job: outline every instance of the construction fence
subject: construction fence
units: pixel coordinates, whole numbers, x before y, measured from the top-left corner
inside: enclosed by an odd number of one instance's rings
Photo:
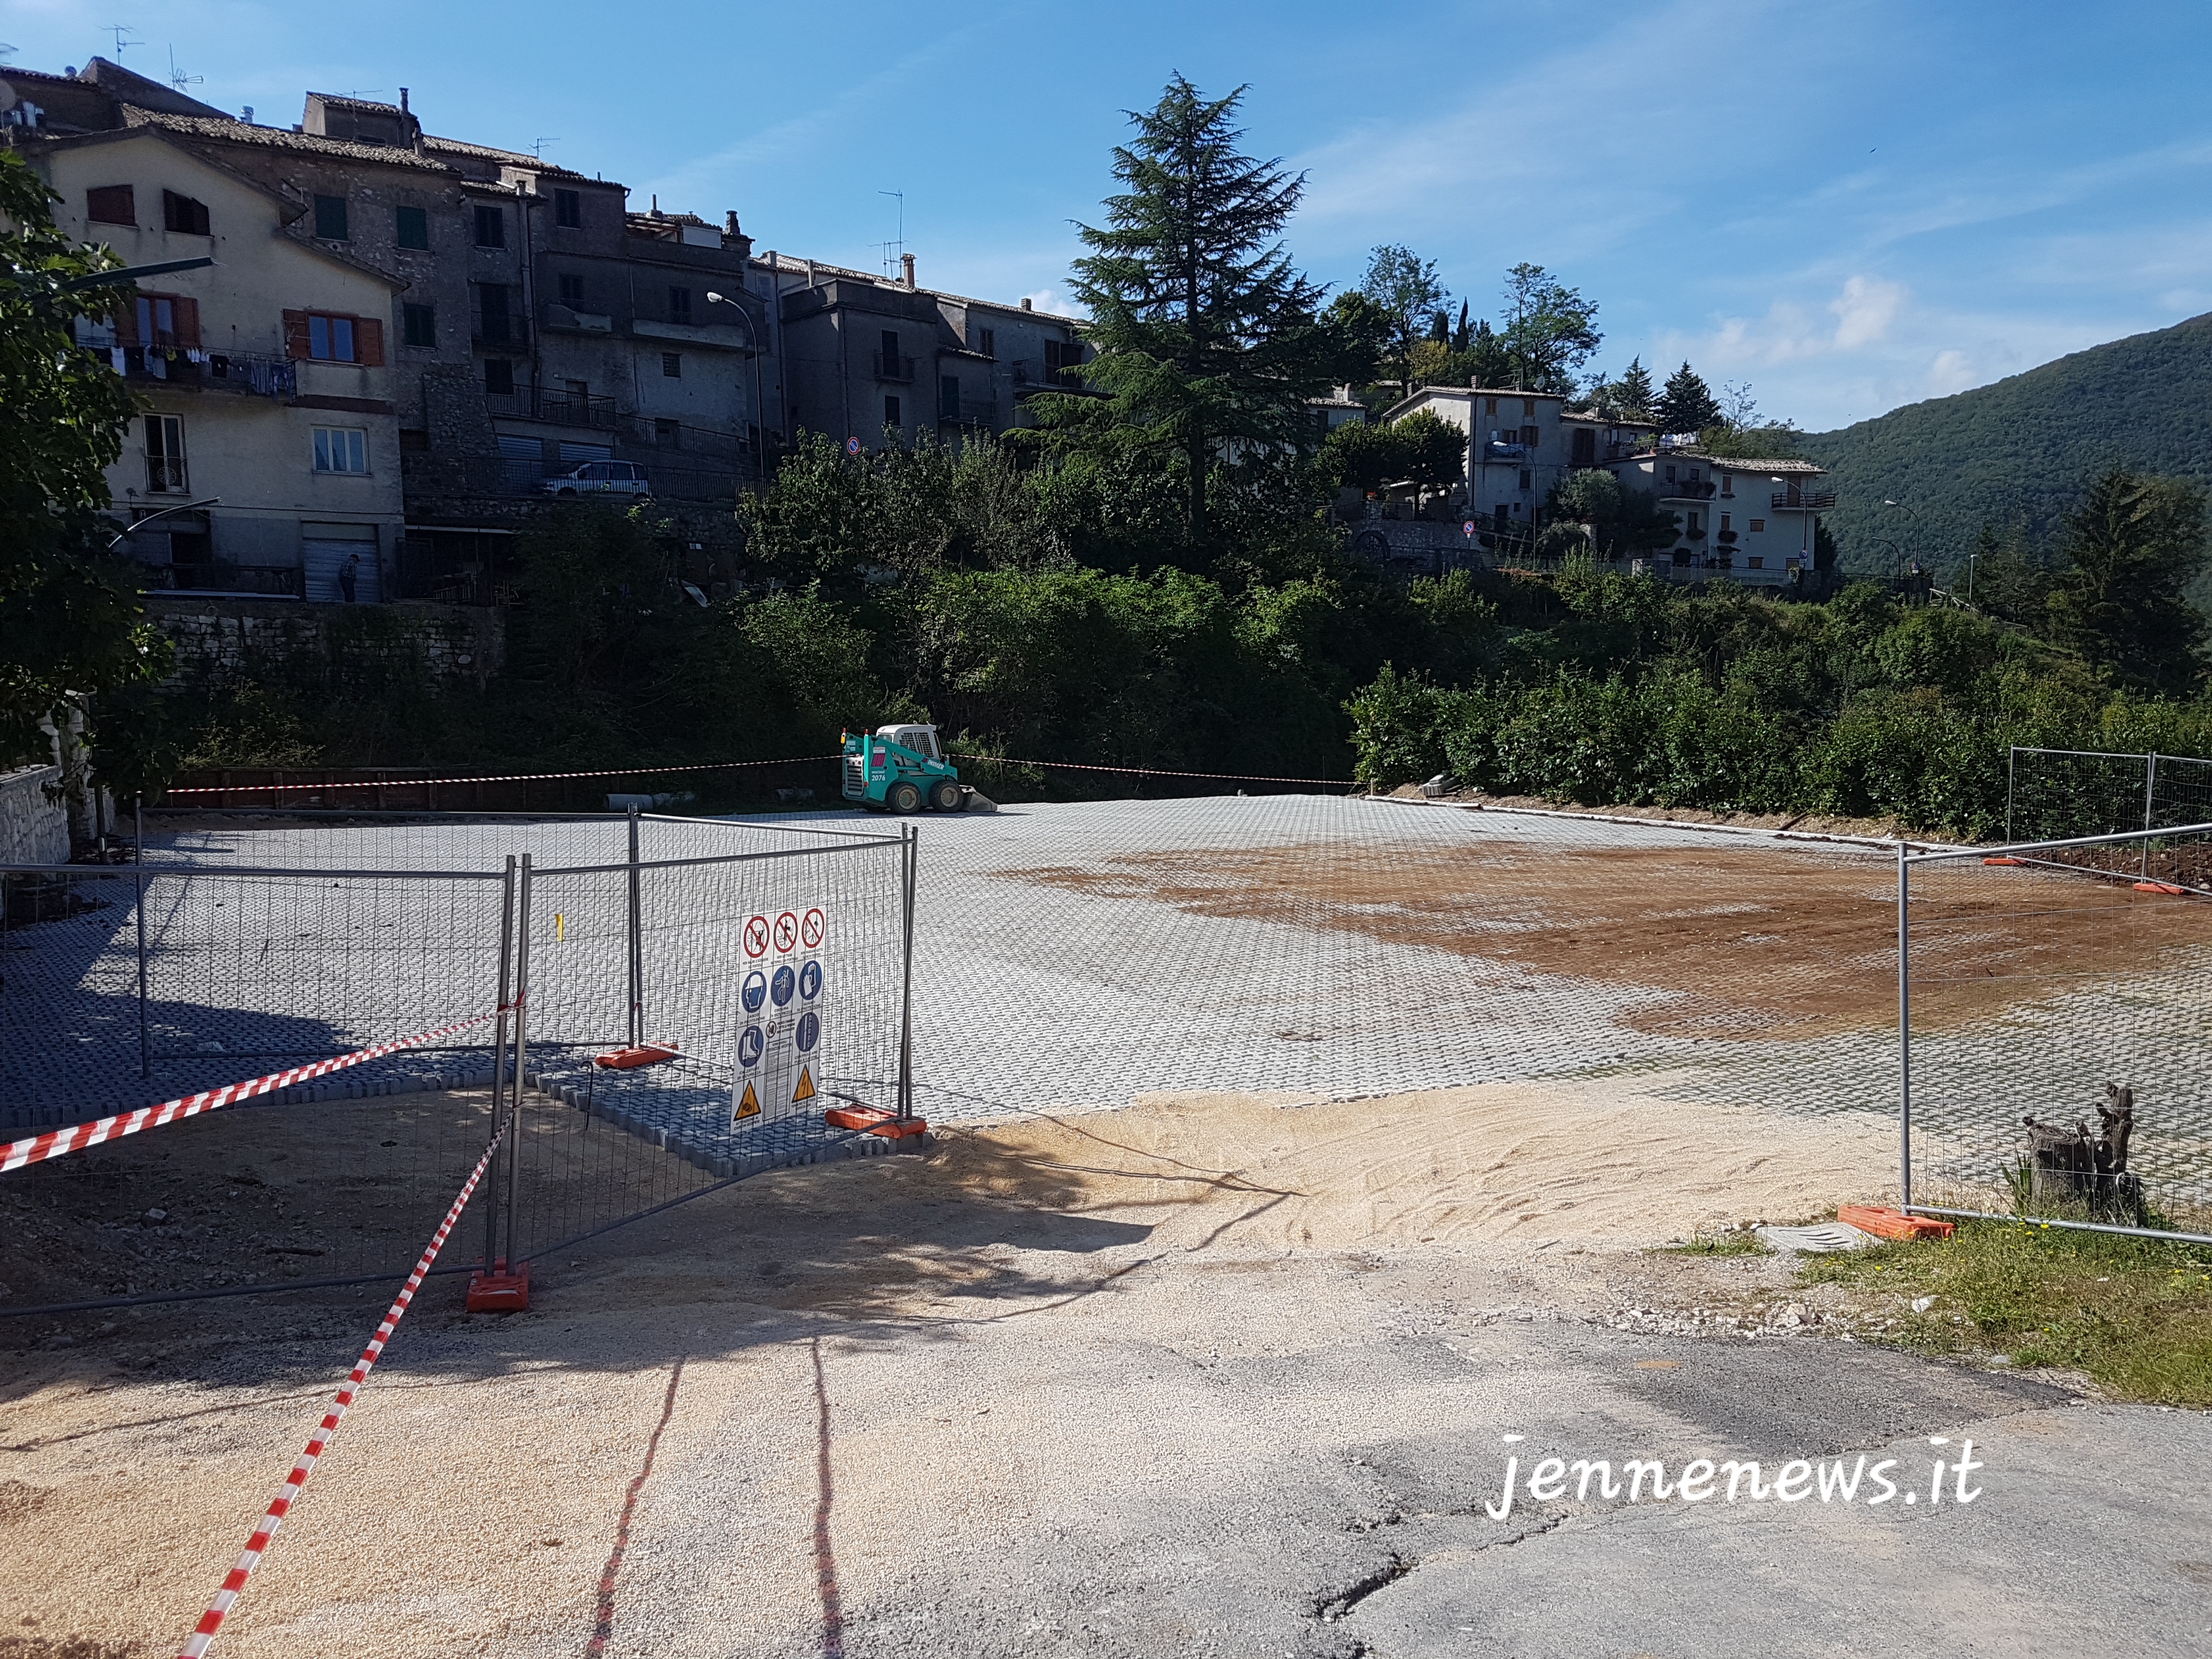
[[[200,811],[148,833],[133,866],[6,866],[3,975],[14,1030],[0,1057],[8,1130],[21,1138],[263,1077],[283,1085],[221,1109],[257,1118],[253,1155],[234,1168],[202,1169],[178,1128],[112,1139],[9,1175],[9,1197],[36,1209],[95,1212],[102,1188],[143,1190],[147,1172],[173,1165],[179,1198],[159,1224],[123,1233],[97,1285],[17,1285],[0,1295],[0,1311],[375,1278],[401,1272],[498,1127],[508,1131],[478,1204],[488,1257],[526,1261],[760,1169],[884,1149],[886,1140],[832,1127],[823,1112],[842,1103],[897,1109],[911,1097],[908,1006],[915,847],[912,834],[613,814],[575,818],[228,817]],[[653,1063],[611,1071],[596,1056],[651,1044],[672,1051]]]

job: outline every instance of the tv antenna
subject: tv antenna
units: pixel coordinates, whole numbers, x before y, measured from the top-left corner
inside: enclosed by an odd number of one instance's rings
[[[134,26],[120,24],[112,24],[105,27],[105,30],[113,36],[116,58],[119,61],[127,47],[143,44],[143,40],[127,40],[124,38]]]
[[[543,150],[544,146],[550,143],[556,143],[562,141],[557,137],[541,137],[534,140],[532,147],[533,153],[539,160],[543,161]]]
[[[906,251],[906,243],[903,233],[903,191],[879,190],[877,193],[894,198],[897,204],[897,232],[895,239],[878,245],[882,251],[882,268],[886,276],[896,276],[901,274],[898,268],[901,258]]]
[[[185,74],[178,68],[172,45],[168,49],[170,65],[169,81],[173,88],[181,94],[188,86],[204,83],[204,76]]]

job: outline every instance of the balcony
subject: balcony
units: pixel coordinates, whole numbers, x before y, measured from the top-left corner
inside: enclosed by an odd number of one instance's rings
[[[195,595],[292,599],[302,598],[301,571],[297,566],[258,566],[211,562],[185,564],[146,564],[140,567],[141,592]]]
[[[1826,512],[1834,509],[1836,496],[1833,491],[1802,491],[1792,489],[1771,493],[1770,499],[1770,511],[1793,511]]]
[[[940,424],[960,425],[994,425],[996,421],[997,407],[995,398],[963,396],[956,399],[940,398],[937,418]]]
[[[914,357],[902,354],[887,354],[878,350],[869,354],[872,373],[878,380],[890,383],[911,383],[915,377],[916,361]]]
[[[1522,442],[1493,440],[1486,442],[1483,447],[1485,453],[1489,457],[1514,460],[1524,459],[1530,453],[1530,447]]]
[[[477,313],[471,320],[471,345],[477,351],[500,352],[526,348],[530,338],[530,325],[528,318],[511,313]]]
[[[1661,500],[1711,500],[1716,495],[1717,485],[1711,481],[1692,483],[1662,483],[1658,489]]]
[[[520,390],[509,394],[484,394],[486,411],[492,416],[535,420],[552,424],[611,431],[618,426],[621,417],[613,396],[550,389]]]

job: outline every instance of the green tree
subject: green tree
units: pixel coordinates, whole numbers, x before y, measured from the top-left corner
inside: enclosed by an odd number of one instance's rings
[[[1698,433],[1721,423],[1722,411],[1709,386],[1686,360],[1679,369],[1668,378],[1653,414],[1662,431],[1669,434]]]
[[[100,515],[111,502],[104,470],[117,459],[135,406],[122,380],[100,356],[76,345],[70,322],[76,315],[107,316],[122,302],[127,289],[97,279],[118,263],[108,250],[72,243],[53,223],[53,195],[16,154],[0,150],[0,763],[38,759],[47,748],[40,723],[86,724],[102,781],[125,793],[159,786],[158,707],[143,692],[169,672],[167,641],[144,619],[129,568],[109,554],[114,527]]]
[[[1331,487],[1374,491],[1405,476],[1405,447],[1395,427],[1379,422],[1347,422],[1331,429],[1315,458],[1317,475]]]
[[[1092,319],[1085,333],[1098,352],[1085,378],[1110,395],[1116,421],[1146,443],[1171,448],[1183,457],[1190,541],[1205,542],[1211,464],[1226,441],[1295,449],[1311,441],[1304,399],[1328,389],[1344,343],[1316,315],[1323,291],[1295,269],[1277,238],[1298,204],[1304,178],[1241,153],[1235,117],[1245,88],[1211,100],[1178,74],[1152,112],[1130,113],[1136,137],[1114,151],[1114,173],[1126,188],[1105,202],[1106,227],[1077,226],[1089,252],[1074,262],[1073,290]]]
[[[1435,261],[1424,261],[1402,244],[1375,246],[1358,290],[1389,322],[1382,367],[1395,368],[1401,395],[1413,390],[1413,356],[1415,345],[1430,329],[1441,307],[1448,302],[1449,295],[1437,276]]]
[[[2203,677],[2206,620],[2184,596],[2203,567],[2206,552],[2207,513],[2203,489],[2183,480],[2141,476],[2116,465],[2094,482],[2079,506],[2066,514],[2060,549],[2066,562],[2046,602],[2057,641],[2111,669],[2122,684],[2170,691],[2181,690]]]
[[[1640,356],[1633,360],[1618,380],[1607,383],[1597,403],[1601,411],[1612,417],[1631,422],[1644,422],[1653,420],[1657,395],[1648,370],[1641,364]]]
[[[1576,390],[1575,371],[1597,350],[1603,338],[1595,325],[1598,306],[1552,276],[1543,267],[1523,261],[1507,272],[1503,342],[1520,387],[1571,397]]]
[[[1455,484],[1466,477],[1468,434],[1425,408],[1393,422],[1390,429],[1403,450],[1403,470],[1400,476],[1425,487],[1437,489]]]

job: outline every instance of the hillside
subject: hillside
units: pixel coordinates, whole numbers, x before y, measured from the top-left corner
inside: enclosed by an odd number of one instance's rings
[[[1960,566],[1984,520],[2025,522],[2033,545],[2045,540],[2087,478],[2113,462],[2212,483],[2212,313],[2171,327],[2103,344],[1973,391],[1904,407],[1838,430],[1808,435],[1806,453],[1833,470],[1838,505],[1829,523],[1848,568],[1882,569],[1893,556],[1878,540],[1887,537],[1939,573]],[[1909,517],[1881,505],[1886,497],[1911,507],[1923,533],[1916,538]]]

